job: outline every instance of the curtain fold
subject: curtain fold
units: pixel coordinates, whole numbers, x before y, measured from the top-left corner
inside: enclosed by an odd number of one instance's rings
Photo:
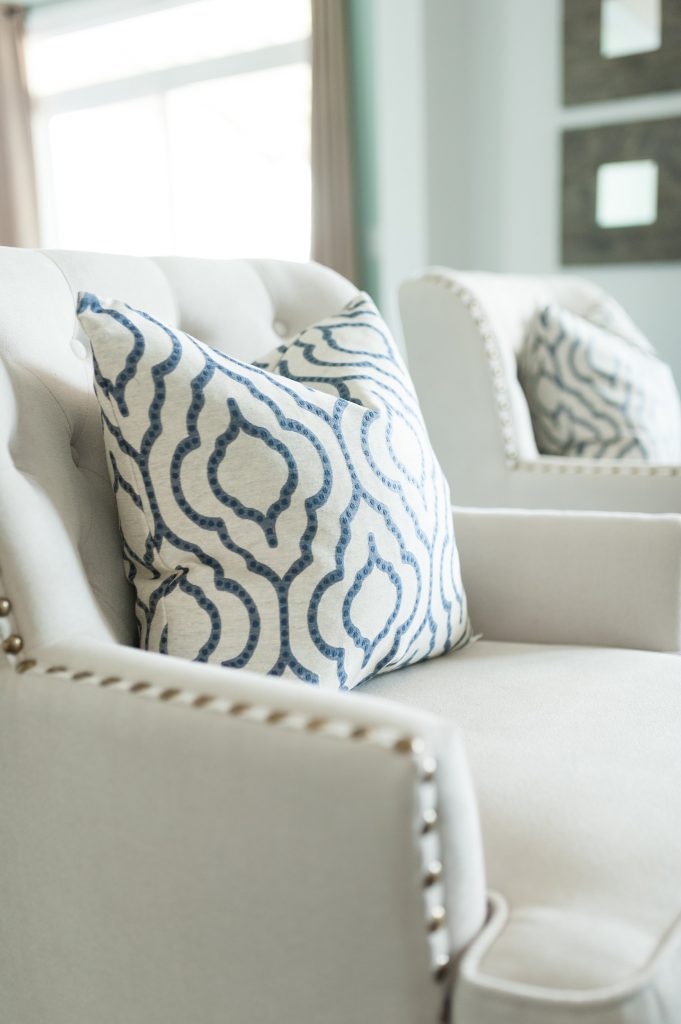
[[[31,111],[26,79],[23,51],[23,35],[24,11],[16,6],[0,5],[0,245],[35,247],[39,245],[39,227],[31,128]]]
[[[357,271],[351,135],[350,90],[348,70],[348,50],[345,0],[312,0],[312,127],[311,154],[312,176],[312,258],[334,269],[352,281],[356,281]]]

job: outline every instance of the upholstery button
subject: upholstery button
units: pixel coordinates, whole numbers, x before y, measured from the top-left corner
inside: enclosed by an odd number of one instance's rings
[[[276,334],[282,338],[286,337],[287,333],[287,327],[285,323],[278,319],[273,320],[273,328]]]
[[[88,352],[86,345],[78,338],[74,337],[71,342],[71,347],[72,351],[76,357],[83,360],[87,358]]]

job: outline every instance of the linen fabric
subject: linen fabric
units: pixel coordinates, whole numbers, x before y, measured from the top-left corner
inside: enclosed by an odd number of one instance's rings
[[[451,1020],[461,1024],[660,1024],[681,1019],[681,896],[676,882],[681,854],[681,801],[679,797],[681,692],[677,655],[558,645],[497,642],[495,634],[456,655],[456,686],[449,685],[454,668],[447,656],[368,683],[366,693],[428,712],[455,723],[462,731],[472,767],[483,830],[488,887],[493,894],[487,925],[463,956],[457,974]],[[462,544],[463,568],[467,572],[466,551]]]
[[[671,371],[652,351],[647,351],[636,339],[611,332],[585,318],[554,305],[549,305],[537,313],[531,323],[518,360],[518,374],[527,398],[538,449],[544,454],[598,458],[639,459],[651,462],[677,464],[681,459],[681,407]]]
[[[448,486],[431,449],[410,378],[386,326],[368,296],[359,295],[338,316],[322,321],[253,366],[231,358],[139,310],[85,293],[79,299],[79,318],[92,343],[96,393],[101,407],[110,474],[118,505],[128,577],[136,588],[141,646],[196,660],[287,676],[328,687],[349,688],[372,676],[464,644],[469,636],[468,615],[451,520]]]
[[[620,337],[634,346],[648,353],[655,354],[655,348],[635,323],[623,307],[608,293],[603,292],[585,311],[573,310],[571,312],[579,313],[588,321]]]

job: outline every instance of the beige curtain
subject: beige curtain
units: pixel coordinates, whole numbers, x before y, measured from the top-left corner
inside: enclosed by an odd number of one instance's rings
[[[26,82],[23,54],[23,10],[17,7],[0,5],[0,245],[35,247],[39,244],[38,216],[30,120],[30,103]]]
[[[352,281],[356,280],[356,251],[352,175],[350,95],[348,69],[346,7],[345,0],[312,0],[312,258],[336,270]]]

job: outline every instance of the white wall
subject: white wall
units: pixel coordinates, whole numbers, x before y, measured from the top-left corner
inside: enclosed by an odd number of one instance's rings
[[[429,261],[462,268],[535,273],[561,272],[560,262],[560,129],[681,114],[681,92],[563,109],[561,105],[561,0],[425,0],[425,16]],[[681,263],[651,263],[610,266],[569,267],[566,272],[584,274],[605,287],[621,301],[672,367],[681,387]]]
[[[426,96],[423,0],[352,0],[352,25],[355,66],[354,75],[361,85],[355,98],[355,143],[359,152],[356,184],[363,242],[364,277],[400,343],[401,328],[397,303],[397,290],[400,282],[427,264],[428,207],[426,178],[427,154],[425,119]]]

